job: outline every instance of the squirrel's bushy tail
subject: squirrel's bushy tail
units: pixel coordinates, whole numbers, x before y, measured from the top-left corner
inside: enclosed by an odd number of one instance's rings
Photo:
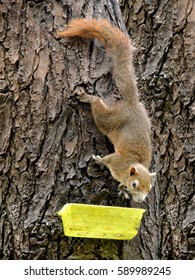
[[[125,100],[131,103],[138,99],[138,92],[133,69],[132,60],[132,51],[130,39],[121,31],[117,28],[113,27],[107,20],[85,19],[74,19],[67,25],[65,30],[57,33],[58,37],[76,37],[74,36],[89,38],[97,38],[101,43],[112,60],[113,68],[114,79],[117,87],[120,93]]]

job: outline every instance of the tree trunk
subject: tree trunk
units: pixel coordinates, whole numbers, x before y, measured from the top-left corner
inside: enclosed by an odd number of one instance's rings
[[[108,154],[113,148],[104,136],[99,132],[94,123],[89,105],[81,104],[74,96],[74,89],[78,86],[83,86],[91,94],[105,95],[111,100],[115,87],[112,79],[110,62],[99,45],[92,40],[71,39],[63,40],[56,39],[55,34],[61,28],[72,18],[79,17],[85,17],[106,18],[116,25],[124,29],[121,19],[120,11],[116,1],[70,1],[23,1],[19,0],[11,1],[3,0],[0,9],[0,104],[0,173],[1,177],[0,194],[1,219],[0,228],[0,259],[121,259],[123,241],[69,238],[64,236],[61,219],[57,217],[57,212],[66,202],[111,205],[127,205],[123,198],[118,197],[117,183],[110,175],[107,169],[96,165],[91,158],[92,154]]]
[[[94,123],[89,105],[82,104],[74,97],[74,91],[77,86],[82,86],[91,94],[97,94],[110,100],[118,94],[112,79],[110,62],[97,42],[93,40],[75,39],[60,40],[55,38],[55,32],[62,28],[71,18],[80,17],[106,18],[121,29],[125,30],[116,0],[108,1],[70,1],[9,1],[3,0],[0,8],[0,187],[0,259],[7,259],[193,259],[195,254],[194,201],[194,148],[193,144],[194,112],[194,78],[192,74],[194,67],[194,20],[193,0],[185,1],[164,1],[160,4],[156,1],[122,1],[125,22],[130,29],[133,41],[136,47],[135,58],[136,69],[141,96],[152,118],[153,130],[152,137],[154,145],[153,169],[158,172],[153,188],[144,205],[130,204],[147,208],[139,235],[130,242],[98,239],[71,238],[64,236],[61,222],[56,213],[67,202],[123,206],[129,206],[129,202],[118,196],[117,183],[111,176],[106,168],[96,165],[91,158],[92,153],[106,155],[114,149],[107,139],[99,132]]]
[[[149,111],[152,121],[153,131],[152,135],[153,143],[153,170],[157,170],[157,176],[154,183],[154,187],[145,203],[147,210],[144,218],[139,236],[126,244],[124,252],[124,258],[131,259],[195,259],[195,171],[194,167],[195,157],[195,104],[194,99],[195,71],[195,7],[194,0],[152,1],[138,0],[140,1],[121,0],[120,3],[124,20],[129,30],[135,46],[135,64],[139,88],[142,99]]]

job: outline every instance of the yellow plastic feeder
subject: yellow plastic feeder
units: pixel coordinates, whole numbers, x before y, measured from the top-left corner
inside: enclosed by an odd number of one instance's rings
[[[62,217],[63,226],[65,235],[74,237],[95,238],[112,239],[125,240],[129,240],[138,234],[138,230],[142,216],[145,211],[144,209],[130,208],[118,207],[102,206],[82,204],[65,204],[63,208],[57,214]]]

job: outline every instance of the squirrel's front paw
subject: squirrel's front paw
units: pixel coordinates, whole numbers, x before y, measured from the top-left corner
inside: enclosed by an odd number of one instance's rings
[[[90,95],[86,94],[83,88],[81,87],[77,87],[74,92],[75,92],[75,95],[76,93],[78,99],[82,102],[89,103],[90,101]]]
[[[127,188],[128,187],[124,186],[121,182],[118,187],[119,191],[119,197],[121,194],[122,196],[123,194],[126,199],[130,199],[129,194],[127,192]]]
[[[92,157],[95,161],[96,163],[101,164],[102,162],[102,157],[98,155],[97,156],[93,155],[92,156]]]

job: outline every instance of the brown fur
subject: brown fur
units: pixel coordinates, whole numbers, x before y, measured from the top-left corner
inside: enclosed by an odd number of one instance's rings
[[[81,90],[77,92],[81,101],[90,103],[92,107],[92,111],[96,124],[100,131],[108,137],[114,146],[115,152],[102,158],[99,156],[92,156],[98,163],[102,163],[109,168],[113,177],[120,182],[120,189],[123,190],[126,186],[136,201],[142,202],[149,193],[151,186],[151,180],[153,175],[148,170],[150,164],[151,158],[150,127],[150,121],[144,108],[139,101],[138,91],[135,79],[132,61],[132,51],[130,39],[125,34],[105,20],[87,19],[74,19],[69,24],[64,31],[58,32],[58,37],[72,37],[76,36],[90,38],[97,38],[105,48],[107,54],[112,58],[113,71],[115,82],[118,89],[123,98],[123,100],[112,105],[108,106],[103,100],[96,96],[92,96],[85,93]]]

